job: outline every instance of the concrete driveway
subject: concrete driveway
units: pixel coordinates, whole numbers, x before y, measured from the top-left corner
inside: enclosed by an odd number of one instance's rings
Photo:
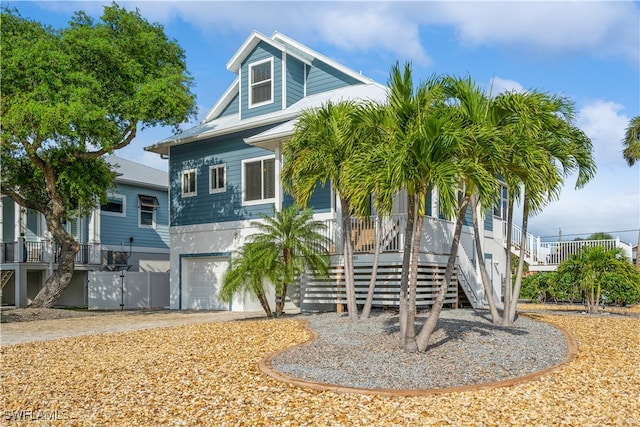
[[[45,341],[68,337],[118,332],[173,326],[195,323],[220,322],[254,318],[266,318],[263,312],[194,311],[193,311],[164,310],[160,311],[131,311],[102,313],[90,316],[47,320],[37,320],[26,322],[0,323],[0,344],[4,346],[36,341]]]

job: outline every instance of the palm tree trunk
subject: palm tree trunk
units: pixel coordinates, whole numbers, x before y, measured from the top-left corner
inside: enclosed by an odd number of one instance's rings
[[[405,350],[409,352],[417,352],[417,347],[415,329],[416,304],[417,288],[417,278],[419,251],[424,220],[424,215],[420,214],[421,209],[418,205],[416,210],[417,216],[415,223],[415,229],[412,237],[411,254],[409,274],[409,295],[407,317],[407,324],[405,344]]]
[[[351,224],[351,214],[350,201],[341,198],[342,214],[341,212],[342,227],[344,231],[343,242],[343,250],[345,277],[345,287],[348,315],[351,320],[358,320],[358,310],[355,293],[353,258],[353,248]]]
[[[408,289],[409,275],[411,256],[411,249],[415,220],[415,199],[413,195],[407,195],[408,199],[407,204],[407,222],[405,232],[405,238],[403,248],[403,256],[401,277],[400,282],[399,305],[400,348],[406,349],[407,328],[415,326],[408,324],[408,313],[409,309],[408,304]]]
[[[477,204],[475,196],[471,196],[471,207],[472,213],[476,253],[479,264],[483,288],[487,297],[488,304],[489,306],[493,324],[499,324],[501,320],[500,316],[496,307],[491,284],[489,282],[489,278],[486,269],[479,231],[478,217],[477,212]]]
[[[368,319],[371,311],[377,278],[377,271],[379,262],[381,247],[381,242],[383,237],[381,234],[381,216],[378,214],[375,224],[375,243],[373,265],[367,297],[360,318],[363,319]]]
[[[503,320],[502,318],[503,325],[508,326],[508,308],[510,304],[512,292],[511,251],[511,247],[513,219],[514,200],[510,197],[509,199],[507,217],[506,244],[506,248],[505,277],[504,275],[505,288],[503,306]]]
[[[523,203],[524,206],[523,211],[523,215],[521,236],[518,267],[516,274],[516,279],[511,297],[510,303],[507,307],[505,303],[505,318],[503,321],[504,326],[511,326],[515,322],[515,318],[519,294],[521,287],[523,275],[526,240],[526,236],[528,225],[528,216],[529,212],[528,205],[528,198],[526,192],[525,193]],[[508,312],[506,311],[508,307]]]
[[[262,292],[258,292],[257,291],[256,296],[267,317],[269,318],[273,317],[273,314],[267,300],[266,295]]]
[[[463,222],[467,207],[469,203],[470,195],[466,193],[460,205],[451,247],[444,278],[433,306],[426,321],[417,337],[417,341],[418,351],[422,352],[426,351],[430,338],[435,328],[444,303],[451,279],[453,275],[459,245]]]

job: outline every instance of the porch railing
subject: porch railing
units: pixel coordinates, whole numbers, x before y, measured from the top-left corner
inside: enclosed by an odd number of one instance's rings
[[[588,240],[566,241],[540,243],[541,253],[545,254],[544,264],[551,265],[557,265],[568,259],[572,256],[577,254],[585,248],[590,248],[598,246],[602,247],[606,250],[610,250],[616,248],[621,248],[625,254],[627,258],[631,259],[631,245],[623,242],[619,239],[597,240]]]
[[[50,263],[48,262],[58,263],[58,258],[60,253],[58,244],[51,245],[48,241],[33,242],[28,241],[21,244],[18,242],[4,242],[2,245],[2,262],[13,263],[17,262],[22,263]],[[90,264],[90,248],[95,245],[85,243],[81,243],[80,248],[75,257],[75,264]]]

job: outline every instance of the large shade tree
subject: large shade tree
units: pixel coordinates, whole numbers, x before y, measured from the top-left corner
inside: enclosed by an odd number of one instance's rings
[[[22,17],[18,11],[2,10],[1,45],[2,51],[1,72],[2,101],[1,105],[2,193],[24,207],[34,209],[42,213],[53,239],[60,249],[58,268],[47,280],[31,305],[37,307],[51,307],[70,282],[79,245],[65,229],[64,224],[71,217],[85,214],[106,198],[106,193],[115,175],[102,157],[131,143],[140,129],[156,125],[177,126],[195,114],[195,99],[191,92],[192,80],[186,68],[184,50],[173,40],[168,39],[161,25],[149,23],[136,11],[129,11],[114,4],[105,8],[99,22],[82,12],[75,13],[67,28],[55,29]]]

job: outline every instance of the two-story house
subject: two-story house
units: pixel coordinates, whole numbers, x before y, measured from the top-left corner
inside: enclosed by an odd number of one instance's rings
[[[250,226],[251,221],[293,202],[292,198],[283,192],[279,177],[282,166],[281,148],[292,135],[297,118],[303,110],[342,100],[369,100],[385,102],[387,95],[386,87],[277,32],[269,37],[254,31],[227,63],[227,69],[238,76],[197,126],[161,141],[145,149],[169,158],[170,236],[171,259],[170,308],[177,309],[259,310],[257,303],[238,299],[227,305],[218,300],[217,293],[230,258],[254,231]],[[352,237],[356,253],[356,280],[359,302],[364,300],[371,270],[374,238],[380,235],[383,242],[376,305],[396,305],[406,216],[406,201],[399,195],[392,219],[385,219],[381,228],[376,228],[374,218],[354,220]],[[320,282],[306,277],[291,296],[291,302],[304,310],[333,309],[341,299],[342,278],[341,231],[336,219],[340,217],[340,206],[332,188],[328,186],[316,190],[310,201],[316,219],[325,220],[332,240],[332,275],[330,280]],[[438,217],[437,191],[427,200],[427,215],[421,248],[418,305],[430,305],[435,284],[444,271],[453,232],[453,223]],[[466,302],[482,306],[483,292],[478,277],[471,228],[467,224],[462,240],[456,277],[446,301],[453,304]],[[483,236],[485,260],[496,296],[502,294],[500,264],[504,267],[502,205],[484,219]]]
[[[58,306],[86,307],[88,299],[88,272],[93,271],[124,269],[131,271],[167,271],[169,266],[168,197],[166,172],[114,156],[107,156],[106,160],[114,166],[117,174],[114,188],[108,191],[108,203],[96,207],[88,217],[74,218],[66,224],[67,229],[81,245],[75,260],[75,271],[70,284],[65,290],[57,302]],[[52,241],[42,214],[19,206],[6,196],[1,198],[0,220],[2,227],[1,258],[2,264],[2,304],[26,307],[39,291],[47,278],[57,267],[57,247]]]

